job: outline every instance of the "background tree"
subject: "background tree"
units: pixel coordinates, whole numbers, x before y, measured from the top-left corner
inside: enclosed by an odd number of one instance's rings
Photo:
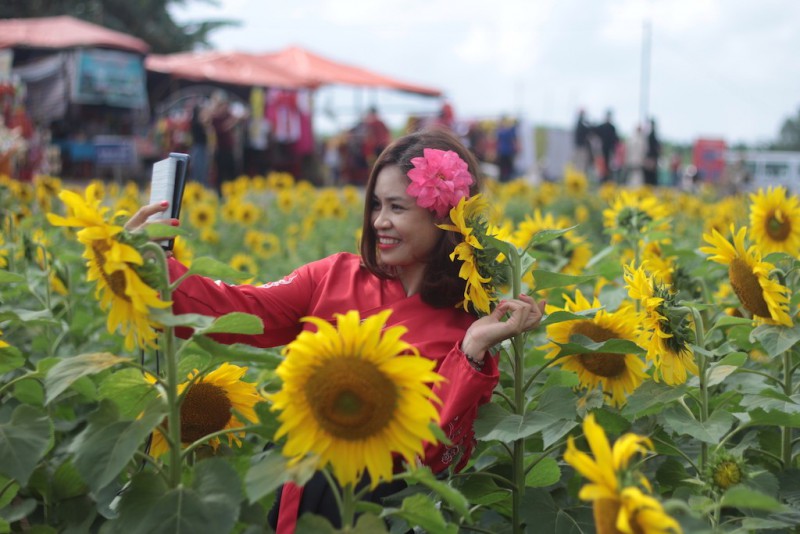
[[[169,12],[170,6],[183,5],[192,0],[11,0],[0,2],[0,18],[25,18],[68,15],[140,38],[151,46],[151,52],[164,54],[191,50],[195,48],[210,47],[209,36],[211,32],[221,27],[238,25],[238,21],[228,20],[209,20],[178,24]],[[216,0],[199,0],[207,3],[216,4]]]
[[[778,150],[783,150],[800,151],[800,109],[798,109],[796,115],[785,120],[780,130],[778,138],[771,148]]]

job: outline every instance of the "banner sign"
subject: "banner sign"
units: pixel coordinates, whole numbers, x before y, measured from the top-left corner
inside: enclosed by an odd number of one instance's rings
[[[96,136],[94,139],[95,155],[95,164],[98,166],[111,166],[130,167],[136,165],[137,161],[137,157],[135,145],[133,138],[124,136],[118,136],[106,135],[104,136]]]
[[[99,104],[138,109],[145,108],[147,104],[145,73],[142,56],[126,52],[95,49],[77,51],[75,58],[75,75],[72,86],[72,101],[81,104]]]

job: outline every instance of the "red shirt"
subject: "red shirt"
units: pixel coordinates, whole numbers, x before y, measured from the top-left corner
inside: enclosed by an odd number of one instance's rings
[[[453,443],[449,446],[438,445],[426,447],[424,462],[435,472],[443,471],[459,456],[458,470],[465,465],[472,451],[474,439],[473,424],[479,406],[489,401],[499,377],[495,359],[487,356],[483,371],[475,371],[459,348],[465,332],[476,318],[458,308],[435,308],[423,302],[418,294],[408,298],[400,281],[395,279],[379,279],[361,264],[360,257],[349,253],[340,253],[303,266],[281,280],[258,286],[235,286],[197,276],[188,277],[173,294],[173,310],[175,314],[198,313],[215,317],[237,311],[255,315],[263,319],[264,333],[257,335],[214,334],[215,339],[224,343],[240,342],[260,347],[272,347],[288,344],[304,329],[314,329],[314,325],[299,322],[303,316],[316,316],[335,324],[334,314],[357,310],[363,319],[388,308],[393,309],[386,326],[404,325],[408,330],[403,339],[417,348],[423,356],[437,361],[436,371],[447,379],[433,390],[441,400],[440,425]],[[186,272],[186,268],[174,259],[169,262],[170,279],[174,280]]]

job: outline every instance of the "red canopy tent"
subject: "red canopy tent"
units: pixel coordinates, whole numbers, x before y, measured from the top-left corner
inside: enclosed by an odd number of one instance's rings
[[[193,81],[231,84],[235,85],[289,88],[299,88],[305,85],[304,80],[290,72],[261,60],[256,55],[238,52],[203,51],[205,52],[190,52],[165,55],[149,55],[145,61],[145,66],[148,71],[166,74],[173,78]]]
[[[281,68],[303,80],[305,85],[311,87],[333,84],[373,87],[391,89],[423,95],[437,97],[442,95],[441,91],[434,88],[413,84],[347,64],[329,59],[303,48],[295,46],[291,46],[277,52],[262,54],[258,57],[264,61]]]
[[[149,49],[149,45],[141,39],[68,16],[21,19],[8,19],[0,20],[0,49],[22,47],[56,49],[65,49],[84,46],[113,48],[146,54]]]
[[[442,92],[438,89],[410,83],[354,66],[329,59],[299,47],[289,47],[284,50],[272,53],[254,54],[239,52],[223,52],[211,51],[182,53],[167,55],[149,55],[144,62],[148,71],[166,74],[175,79],[247,86],[258,86],[288,88],[317,88],[321,86],[336,84],[389,89],[434,97],[441,96]]]

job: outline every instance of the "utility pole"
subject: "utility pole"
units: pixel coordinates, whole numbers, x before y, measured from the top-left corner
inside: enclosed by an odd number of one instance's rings
[[[652,31],[652,22],[647,18],[643,23],[641,59],[640,96],[640,123],[643,127],[648,120],[649,110],[650,63]]]

